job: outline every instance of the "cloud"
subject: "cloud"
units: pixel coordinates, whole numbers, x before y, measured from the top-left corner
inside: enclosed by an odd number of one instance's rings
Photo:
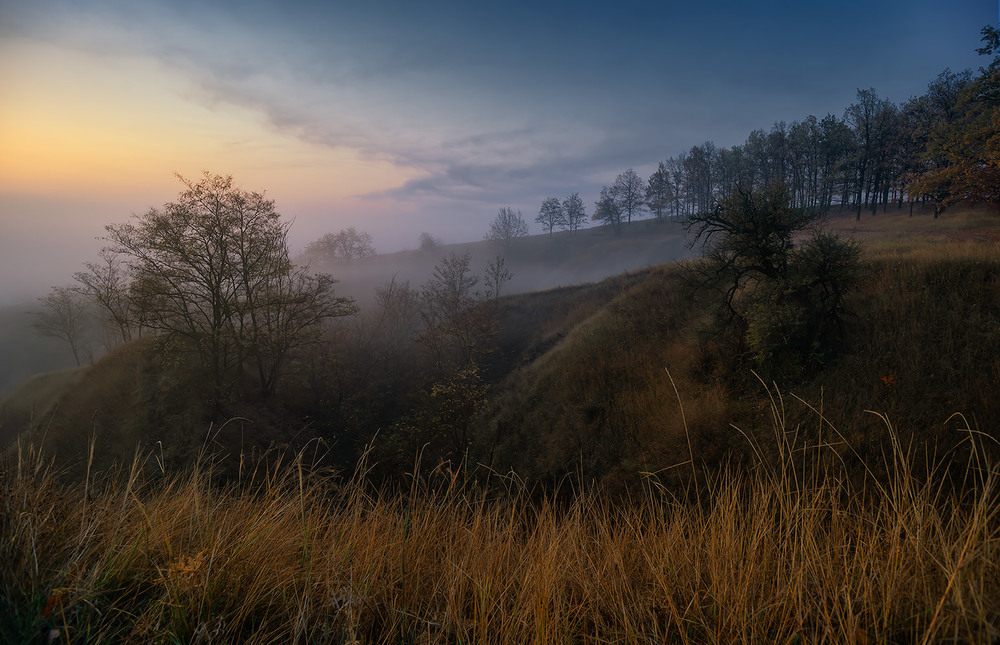
[[[849,3],[836,11],[790,2],[677,4],[634,1],[610,7],[595,3],[467,3],[451,2],[297,3],[135,3],[107,0],[81,8],[73,2],[37,3],[46,9],[17,10],[19,29],[106,53],[149,56],[183,72],[199,88],[192,99],[221,108],[233,104],[259,112],[275,130],[319,146],[357,150],[364,156],[412,168],[418,176],[400,187],[371,194],[372,198],[455,200],[464,203],[526,200],[567,185],[609,183],[623,168],[647,166],[710,139],[723,147],[739,143],[753,128],[843,110],[858,86],[899,84],[924,70],[888,69],[884,57],[914,56],[887,26],[898,15],[923,15],[932,3],[895,3],[870,9],[863,22],[852,17],[862,3]],[[946,16],[926,15],[948,33]],[[910,85],[917,92],[939,69]]]

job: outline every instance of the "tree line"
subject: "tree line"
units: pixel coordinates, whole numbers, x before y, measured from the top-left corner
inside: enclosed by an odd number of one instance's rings
[[[776,183],[786,187],[792,207],[821,211],[852,208],[859,220],[863,212],[902,206],[922,199],[933,203],[936,217],[948,206],[959,202],[997,204],[1000,200],[1000,76],[998,29],[989,26],[982,30],[984,46],[976,51],[994,59],[975,76],[971,70],[956,72],[946,69],[930,82],[925,93],[896,105],[871,88],[858,90],[855,99],[840,116],[831,113],[821,118],[810,115],[800,121],[777,122],[768,130],[754,129],[742,144],[726,148],[708,141],[658,163],[656,170],[644,180],[631,167],[601,189],[590,218],[619,233],[622,224],[644,217],[682,221],[707,212],[737,189],[759,192]],[[550,236],[554,229],[577,230],[587,218],[576,193],[572,204],[555,197],[544,198],[536,220]]]

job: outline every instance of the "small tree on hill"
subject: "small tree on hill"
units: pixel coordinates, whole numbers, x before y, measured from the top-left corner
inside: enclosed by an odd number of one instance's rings
[[[599,221],[610,226],[616,235],[619,235],[622,222],[622,212],[617,197],[615,187],[604,186],[601,191],[600,197],[595,203],[595,210],[592,216],[593,221]]]
[[[508,206],[500,209],[496,217],[491,221],[490,228],[485,239],[500,243],[504,247],[505,254],[509,253],[512,243],[517,239],[528,236],[528,226],[519,210],[515,211]]]
[[[645,208],[645,194],[646,184],[636,172],[631,168],[617,176],[614,186],[614,195],[622,217],[630,224],[634,216],[638,218],[643,212]]]
[[[561,226],[572,233],[582,228],[587,219],[587,215],[584,203],[579,194],[575,192],[563,200],[562,207],[565,220]]]
[[[543,229],[551,236],[554,229],[558,226],[563,226],[566,220],[560,200],[554,197],[549,197],[544,200],[535,221],[542,225]]]
[[[775,184],[761,191],[738,187],[710,212],[692,215],[686,227],[694,235],[691,244],[703,244],[704,261],[697,269],[697,284],[716,294],[720,322],[735,328],[760,367],[785,373],[818,367],[832,356],[844,320],[844,297],[856,277],[859,250],[856,245],[831,234],[818,233],[796,248],[793,237],[817,218],[815,213],[791,207],[791,196],[783,185]]]

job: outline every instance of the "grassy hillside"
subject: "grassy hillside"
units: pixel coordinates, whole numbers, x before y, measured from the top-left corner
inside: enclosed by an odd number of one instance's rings
[[[473,421],[465,461],[552,485],[568,475],[614,488],[633,488],[650,472],[681,486],[694,467],[705,478],[724,464],[744,461],[752,455],[774,461],[779,456],[767,431],[771,396],[782,396],[781,411],[796,434],[796,446],[831,444],[839,456],[856,452],[865,468],[882,472],[887,442],[883,420],[868,410],[886,415],[916,452],[944,454],[968,438],[968,428],[996,437],[1000,411],[993,389],[1000,373],[1000,264],[995,243],[995,219],[977,210],[951,211],[936,221],[918,209],[916,216],[890,212],[856,223],[852,217],[831,215],[823,225],[856,237],[864,246],[863,279],[848,299],[848,333],[835,362],[816,373],[761,382],[749,356],[734,355],[726,334],[708,326],[708,310],[693,301],[683,285],[684,265],[671,264],[620,274],[600,282],[504,297],[499,310],[495,348],[481,364],[487,394],[483,410]],[[60,390],[49,386],[41,409],[34,401],[40,380],[7,401],[6,435],[34,409],[34,424],[62,463],[82,464],[91,438],[97,436],[98,466],[129,458],[136,446],[157,446],[165,463],[186,464],[207,444],[234,454],[319,437],[328,443],[334,464],[349,469],[371,440],[390,471],[408,470],[426,438],[416,434],[400,444],[393,431],[413,406],[433,404],[434,381],[420,380],[420,344],[388,354],[353,323],[332,330],[327,346],[314,348],[293,362],[286,387],[278,398],[264,403],[237,391],[213,411],[195,364],[141,343],[121,347]],[[429,451],[425,467],[432,468],[446,453]],[[824,423],[817,423],[811,407],[823,410]],[[550,240],[532,239],[541,249]]]
[[[968,428],[996,439],[1000,433],[1000,401],[994,393],[1000,374],[1000,251],[994,243],[996,220],[979,212],[959,211],[949,221],[879,215],[878,224],[856,229],[845,219],[832,218],[826,225],[852,234],[866,246],[860,283],[848,299],[849,330],[838,359],[815,375],[765,384],[750,371],[756,367],[748,357],[733,356],[724,336],[707,326],[707,313],[686,297],[681,287],[683,266],[660,266],[571,330],[533,363],[512,374],[499,389],[480,435],[480,454],[501,472],[511,469],[526,477],[555,481],[574,472],[608,485],[637,481],[642,473],[661,472],[673,476],[691,472],[689,467],[674,468],[692,459],[712,472],[728,460],[744,460],[763,444],[769,460],[776,445],[755,429],[767,426],[770,397],[783,396],[781,410],[801,445],[835,443],[838,454],[856,453],[868,467],[883,472],[882,455],[891,451],[884,421],[870,410],[883,414],[900,429],[903,442],[917,452],[944,453],[969,439]],[[823,410],[824,423],[817,423],[811,408]]]
[[[210,381],[190,355],[148,337],[125,344],[101,358],[96,364],[32,378],[0,404],[0,423],[22,430],[20,446],[30,445],[55,460],[61,474],[71,479],[88,472],[106,471],[130,462],[139,453],[154,456],[144,463],[149,470],[175,471],[191,464],[199,455],[216,453],[232,457],[220,466],[221,471],[237,471],[241,453],[248,458],[291,440],[283,420],[267,407],[235,395],[221,402],[219,410],[213,410]],[[19,446],[8,434],[5,441],[7,456],[15,454]]]

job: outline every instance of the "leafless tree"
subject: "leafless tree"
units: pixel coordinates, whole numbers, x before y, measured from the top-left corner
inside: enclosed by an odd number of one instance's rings
[[[488,299],[495,300],[500,297],[503,287],[513,278],[513,274],[506,268],[505,260],[502,256],[498,256],[488,264],[484,274],[484,286],[487,288],[485,294]]]
[[[353,301],[334,295],[334,279],[327,274],[313,275],[293,266],[288,256],[287,235],[289,224],[283,222],[273,203],[262,194],[237,188],[231,177],[207,174],[197,183],[181,178],[185,188],[178,200],[134,217],[132,222],[107,226],[108,253],[119,255],[128,265],[132,295],[142,313],[144,324],[158,331],[189,339],[214,378],[218,395],[226,374],[252,367],[257,374],[262,395],[273,393],[287,352],[310,339],[316,325],[328,318],[354,313]]]
[[[519,210],[515,211],[508,206],[500,209],[496,217],[491,221],[490,228],[485,238],[502,244],[505,254],[509,253],[512,243],[517,239],[528,236],[528,226]]]
[[[563,200],[562,206],[565,219],[564,228],[572,233],[582,228],[587,219],[587,215],[584,203],[577,192],[575,192]]]
[[[86,340],[90,315],[88,300],[70,286],[51,287],[47,295],[37,300],[43,309],[31,313],[33,326],[40,335],[57,338],[68,343],[73,354],[77,366],[81,365],[81,354],[89,353]]]
[[[630,223],[633,217],[639,218],[645,208],[645,194],[646,182],[631,168],[618,175],[614,184],[614,195],[621,213],[625,220]]]

